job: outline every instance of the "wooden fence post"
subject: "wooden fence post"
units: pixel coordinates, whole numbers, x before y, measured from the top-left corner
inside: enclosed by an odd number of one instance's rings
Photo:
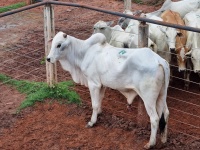
[[[127,10],[131,10],[131,0],[124,0],[124,10],[126,11]]]
[[[148,24],[145,23],[147,22],[141,22],[139,26],[138,39],[138,47],[140,48],[144,47],[148,47],[148,42],[149,28]],[[139,126],[147,126],[148,122],[146,121],[147,119],[145,118],[148,118],[147,114],[145,112],[146,110],[143,105],[141,100],[139,100],[138,103],[138,110],[137,121]]]
[[[51,4],[46,4],[44,7],[44,27],[45,43],[45,56],[47,56],[49,54],[51,46],[51,42],[48,41],[53,38],[55,34],[54,17],[54,10]],[[54,64],[50,63],[46,61],[46,72],[47,82],[50,87],[53,87],[57,82],[57,72],[56,63]]]

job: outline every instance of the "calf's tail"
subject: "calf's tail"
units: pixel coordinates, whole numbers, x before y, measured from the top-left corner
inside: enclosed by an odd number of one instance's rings
[[[166,125],[165,116],[164,118],[164,114],[163,112],[159,121],[159,125],[160,133],[163,133]]]
[[[170,75],[170,69],[169,65],[167,61],[162,61],[161,65],[163,66],[164,75],[166,76],[164,78],[165,82],[164,80],[163,91],[161,92],[166,93],[162,96],[164,96],[164,99],[162,99],[163,106],[163,110],[161,111],[162,113],[159,121],[159,125],[160,133],[163,133],[165,129],[167,123],[165,119],[165,118],[169,116],[165,116],[166,113],[165,112],[167,108],[168,110],[166,102],[167,95],[167,91],[169,83]]]

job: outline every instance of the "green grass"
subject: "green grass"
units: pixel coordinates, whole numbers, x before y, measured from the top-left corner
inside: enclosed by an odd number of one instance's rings
[[[80,104],[80,98],[78,94],[74,91],[70,90],[69,88],[74,85],[72,81],[62,82],[58,83],[55,87],[51,88],[46,84],[48,83],[40,82],[32,82],[24,80],[16,80],[4,75],[0,74],[0,82],[4,83],[5,84],[10,85],[14,87],[21,93],[26,94],[26,97],[24,101],[23,101],[18,109],[18,113],[21,109],[31,106],[32,106],[36,103],[34,102],[42,102],[46,99],[48,98],[57,100],[61,103],[76,103]]]
[[[140,4],[142,3],[142,0],[132,0],[132,2]]]
[[[24,6],[27,4],[24,2],[21,2],[7,6],[3,7],[0,7],[0,13],[6,12],[11,10],[19,8]]]

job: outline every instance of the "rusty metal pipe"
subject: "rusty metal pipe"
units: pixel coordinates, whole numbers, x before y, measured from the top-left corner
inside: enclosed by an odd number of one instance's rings
[[[0,14],[0,18],[3,17],[14,14],[20,12],[31,9],[37,7],[44,5],[48,2],[45,1],[43,2],[41,2],[26,6],[13,10],[7,12],[1,13]]]
[[[195,28],[187,26],[185,26],[174,24],[164,22],[160,21],[152,20],[153,19],[143,18],[139,17],[125,14],[118,12],[106,10],[94,7],[93,7],[86,5],[75,3],[58,2],[56,1],[49,1],[46,3],[50,3],[55,5],[59,5],[70,6],[83,8],[92,10],[105,13],[110,14],[117,16],[124,17],[140,21],[145,22],[152,23],[165,26],[171,27],[179,29],[188,30],[188,31],[199,32],[200,34],[200,30],[199,28]]]
[[[40,6],[48,4],[60,5],[67,6],[78,7],[87,9],[92,10],[109,14],[117,16],[124,17],[128,18],[133,19],[144,22],[152,23],[165,26],[171,27],[179,29],[188,30],[188,31],[199,32],[200,34],[200,30],[199,28],[195,28],[187,26],[185,26],[174,24],[164,22],[160,21],[152,20],[153,19],[143,18],[139,17],[125,14],[118,12],[106,10],[94,7],[93,7],[86,5],[76,3],[62,2],[50,0],[47,0],[45,1],[31,5],[27,6],[11,11],[3,13],[0,14],[0,18],[6,16],[23,11],[34,8]]]

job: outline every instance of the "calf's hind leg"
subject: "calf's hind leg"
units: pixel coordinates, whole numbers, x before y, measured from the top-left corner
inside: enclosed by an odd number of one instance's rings
[[[100,90],[100,99],[98,112],[99,115],[102,111],[102,100],[104,96],[106,88],[107,87],[103,87],[103,85]]]
[[[145,102],[144,100],[144,104],[145,106],[148,116],[149,114],[151,126],[151,133],[149,142],[144,146],[145,149],[149,149],[155,145],[156,143],[156,138],[158,127],[159,122],[159,118],[156,110],[156,105],[155,100],[153,101]]]

